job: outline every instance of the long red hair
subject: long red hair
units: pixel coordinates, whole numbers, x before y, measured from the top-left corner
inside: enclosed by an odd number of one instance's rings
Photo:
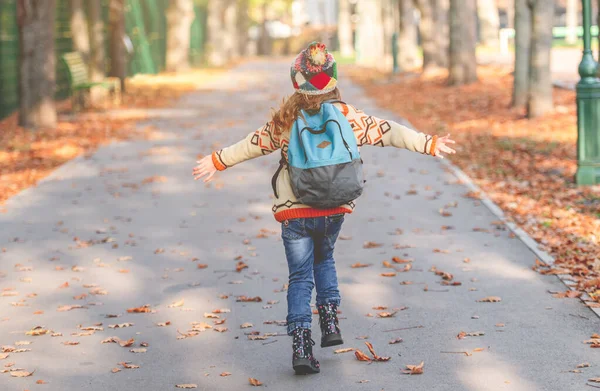
[[[341,100],[341,95],[339,89],[336,87],[335,89],[328,93],[320,95],[310,95],[296,92],[284,100],[283,101],[278,110],[273,112],[272,119],[275,126],[275,133],[279,135],[284,132],[290,130],[294,122],[301,113],[302,110],[312,113],[319,111],[323,101],[330,100]]]

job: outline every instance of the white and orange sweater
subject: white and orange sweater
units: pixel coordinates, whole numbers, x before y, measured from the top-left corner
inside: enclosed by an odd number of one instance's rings
[[[383,147],[391,146],[425,154],[434,155],[436,146],[437,136],[430,136],[416,131],[392,121],[383,120],[366,114],[350,105],[339,103],[334,104],[341,111],[352,126],[359,147],[366,144]],[[221,171],[247,160],[272,153],[280,148],[287,162],[287,146],[289,142],[289,130],[277,135],[272,122],[269,122],[237,143],[213,153],[212,158],[215,167]],[[352,213],[356,203],[352,202],[329,209],[317,209],[302,204],[296,199],[292,190],[288,170],[284,168],[278,176],[276,185],[278,192],[272,209],[276,220],[280,222],[290,219],[297,218],[317,217],[343,213]]]

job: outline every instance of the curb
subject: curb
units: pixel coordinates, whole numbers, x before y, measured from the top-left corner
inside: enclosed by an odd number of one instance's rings
[[[446,159],[440,159],[442,165],[446,168],[460,180],[462,184],[474,192],[478,192],[480,197],[480,201],[520,239],[541,261],[550,266],[555,265],[555,259],[549,254],[539,248],[538,243],[514,223],[508,220],[500,207],[493,202],[483,190],[472,181],[470,177],[459,168]],[[600,308],[593,308],[588,304],[596,303],[585,291],[580,298],[580,299],[588,308],[600,318]],[[563,284],[570,290],[576,290],[569,274],[562,274],[556,275]]]

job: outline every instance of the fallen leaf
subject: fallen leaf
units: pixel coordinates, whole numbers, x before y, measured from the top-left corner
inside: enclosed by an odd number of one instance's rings
[[[378,248],[383,246],[383,244],[382,243],[378,243],[370,241],[363,243],[363,248],[367,249]]]
[[[586,368],[592,366],[588,363],[581,363],[583,364],[579,364],[575,367],[578,368]]]
[[[19,371],[11,371],[10,374],[13,377],[28,377],[32,375],[36,371],[30,372],[21,370]]]
[[[144,305],[144,306],[132,308],[127,309],[127,312],[130,313],[148,313],[152,312],[152,311],[149,306],[150,305]]]
[[[500,302],[502,298],[494,296],[490,296],[476,301],[481,302]]]
[[[357,349],[355,352],[355,357],[360,361],[369,361],[367,362],[373,361],[368,356],[361,351]]]
[[[81,343],[77,341],[65,341],[61,343],[64,345],[73,346],[78,345]]]
[[[412,260],[406,259],[402,259],[396,256],[395,255],[392,259],[393,262],[401,264],[408,263],[412,262]]]
[[[343,349],[338,349],[334,351],[335,354],[339,354],[348,352],[353,351],[354,351],[354,348],[341,348]]]
[[[249,383],[253,386],[261,386],[264,384],[262,383],[258,380],[254,378],[249,378]]]
[[[182,299],[180,300],[175,302],[169,305],[168,304],[168,308],[172,308],[181,307],[184,305],[184,299]]]
[[[254,297],[240,296],[235,300],[238,302],[262,302],[262,298],[258,296]]]
[[[204,269],[208,268],[208,265],[206,264],[197,264],[197,268],[200,269]]]
[[[417,365],[406,365],[407,370],[402,370],[403,373],[412,375],[423,374],[424,361]]]
[[[41,380],[37,380],[36,383],[37,384],[49,384],[45,381],[40,379]]]
[[[219,375],[222,377],[230,376],[232,374],[228,372],[223,372]]]
[[[132,364],[129,362],[122,362],[118,364],[122,365],[124,368],[129,369],[139,369],[140,367],[140,366],[133,364]]]
[[[58,307],[57,311],[60,312],[64,312],[69,311],[75,309],[77,309],[88,308],[80,305],[64,305],[59,307]]]
[[[253,324],[248,322],[244,323],[239,327],[243,329],[245,328],[249,328],[253,327]]]
[[[214,327],[214,330],[221,333],[228,331],[228,328],[226,327]]]
[[[113,373],[116,373],[121,371],[122,370],[118,368],[114,368],[110,371]]]
[[[145,348],[133,348],[135,349],[130,349],[130,352],[135,353],[146,353],[147,351],[147,349]]]
[[[390,344],[395,344],[403,342],[403,339],[401,338],[396,338],[388,342]]]
[[[27,335],[34,336],[38,336],[43,335],[48,333],[49,331],[45,329],[40,326],[38,326],[33,329],[24,333]]]
[[[398,311],[393,311],[395,312],[382,312],[377,314],[377,317],[380,318],[389,318],[394,316],[397,312]]]
[[[122,347],[131,347],[134,343],[134,339],[132,338],[126,341],[120,340],[116,342]]]
[[[169,321],[165,322],[163,322],[155,324],[159,327],[165,327],[170,325],[172,323]]]
[[[243,261],[239,261],[236,266],[236,270],[237,272],[241,272],[244,268],[245,269],[250,267],[245,263]]]
[[[396,276],[396,273],[394,272],[388,272],[384,273],[379,274],[384,277],[392,277]]]
[[[132,323],[123,323],[121,324],[117,324],[109,325],[108,328],[114,328],[112,329],[120,328],[124,328],[134,326],[134,324]]]
[[[363,268],[371,266],[373,264],[363,264],[359,262],[356,263],[351,265],[351,268]]]

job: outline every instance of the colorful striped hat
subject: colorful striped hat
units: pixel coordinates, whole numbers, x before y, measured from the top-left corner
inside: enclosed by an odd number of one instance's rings
[[[291,68],[291,77],[295,90],[301,93],[311,95],[316,95],[325,94],[335,89],[337,85],[337,64],[332,54],[328,53],[325,44],[318,42],[313,42],[297,56]]]

